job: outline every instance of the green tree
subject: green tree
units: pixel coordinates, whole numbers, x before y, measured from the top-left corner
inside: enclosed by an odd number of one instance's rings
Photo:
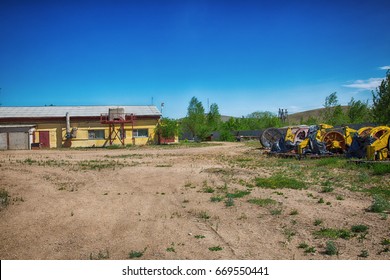
[[[184,131],[187,131],[191,133],[193,137],[200,138],[198,139],[203,139],[207,133],[206,121],[204,108],[202,104],[196,97],[192,97],[189,104],[187,111],[187,116],[184,118],[182,123]]]
[[[374,121],[380,124],[390,124],[390,69],[388,72],[387,70],[386,78],[382,81],[380,86],[376,89],[376,93],[375,94],[372,90],[373,100],[373,105],[372,110]]]
[[[346,122],[346,117],[343,111],[341,106],[338,101],[337,94],[338,93],[334,92],[333,93],[326,97],[324,106],[323,121],[328,124],[333,125],[340,125]]]
[[[216,103],[212,103],[210,106],[210,110],[208,114],[207,115],[207,124],[209,131],[214,131],[218,130],[219,127],[221,122],[221,116],[219,112],[219,108],[217,104]]]
[[[178,135],[178,123],[176,120],[167,118],[162,118],[156,127],[155,133],[160,137],[166,138],[170,138],[174,137]]]
[[[359,100],[355,101],[353,97],[352,97],[350,102],[348,104],[348,108],[347,113],[349,120],[350,123],[359,123],[370,122],[371,120],[371,114],[369,106],[368,107],[368,102],[363,102]]]

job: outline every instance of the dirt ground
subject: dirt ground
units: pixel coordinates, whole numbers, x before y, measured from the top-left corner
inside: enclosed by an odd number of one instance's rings
[[[321,194],[325,201],[332,201],[331,206],[321,205],[311,197],[319,195],[318,187],[301,190],[286,189],[276,190],[245,186],[245,182],[250,182],[256,177],[268,177],[273,171],[265,165],[268,159],[261,150],[241,143],[220,143],[194,147],[148,147],[129,149],[113,149],[13,151],[0,151],[0,188],[9,193],[9,204],[0,210],[0,259],[126,259],[139,253],[140,259],[386,259],[390,259],[390,254],[383,246],[383,240],[390,237],[390,221],[377,214],[366,211],[372,201],[372,197],[360,192],[353,192],[346,189],[337,189],[337,193],[343,196],[344,200],[336,200],[335,193]],[[339,254],[331,256],[324,254],[326,239],[316,237],[313,233],[321,227],[315,224],[315,220],[321,220],[322,225],[331,228],[349,228],[353,225],[365,224],[369,227],[368,234],[356,236],[349,239],[335,239]],[[269,198],[278,202],[277,206],[260,206],[247,201],[252,198]],[[242,167],[238,164],[244,155],[264,164],[254,168]],[[230,200],[225,197],[227,192],[232,192],[249,190],[247,195]],[[311,252],[305,252],[303,248],[298,248],[302,242],[314,248]],[[212,197],[223,197],[222,201],[211,201]]]

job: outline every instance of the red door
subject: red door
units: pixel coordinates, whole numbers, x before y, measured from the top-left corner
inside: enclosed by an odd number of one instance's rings
[[[50,142],[49,135],[49,131],[40,131],[39,134],[39,138],[40,146],[43,148],[50,148]]]

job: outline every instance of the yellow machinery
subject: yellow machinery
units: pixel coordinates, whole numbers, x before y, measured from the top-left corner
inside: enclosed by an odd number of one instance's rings
[[[322,142],[323,138],[326,134],[326,130],[332,128],[333,128],[333,126],[326,124],[320,124],[318,129],[316,133],[316,137],[315,137],[318,142]],[[297,149],[298,154],[302,155],[304,150],[307,146],[308,147],[310,141],[309,137],[306,137],[303,141],[298,144]]]
[[[384,160],[390,157],[389,153],[390,149],[390,127],[384,126],[380,126],[372,129],[369,136],[375,139],[373,143],[367,146],[367,159],[370,160]]]
[[[353,129],[348,126],[344,127],[344,133],[333,129],[333,126],[326,124],[320,124],[316,134],[316,139],[318,142],[322,142],[326,145],[326,150],[333,153],[343,153],[351,146],[352,142],[353,135],[356,134],[362,137],[368,136],[373,128],[371,127],[363,127],[358,130]],[[298,145],[298,154],[302,154],[304,150],[309,144],[309,139],[307,138]],[[377,134],[383,130],[378,130]]]

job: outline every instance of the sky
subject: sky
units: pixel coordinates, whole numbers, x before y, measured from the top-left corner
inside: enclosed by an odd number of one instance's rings
[[[258,111],[278,112],[278,108],[285,108],[291,113],[324,107],[325,97],[336,91],[340,103],[345,106],[352,99],[372,102],[372,93],[390,68],[390,0],[352,1],[335,0],[321,1],[255,1],[243,0],[231,1],[213,0],[117,1],[33,0],[1,0],[0,8],[0,106],[89,105],[154,105],[161,109],[164,117],[180,118],[185,116],[190,99],[194,96],[207,108],[210,103],[217,103],[221,114],[239,117]]]

